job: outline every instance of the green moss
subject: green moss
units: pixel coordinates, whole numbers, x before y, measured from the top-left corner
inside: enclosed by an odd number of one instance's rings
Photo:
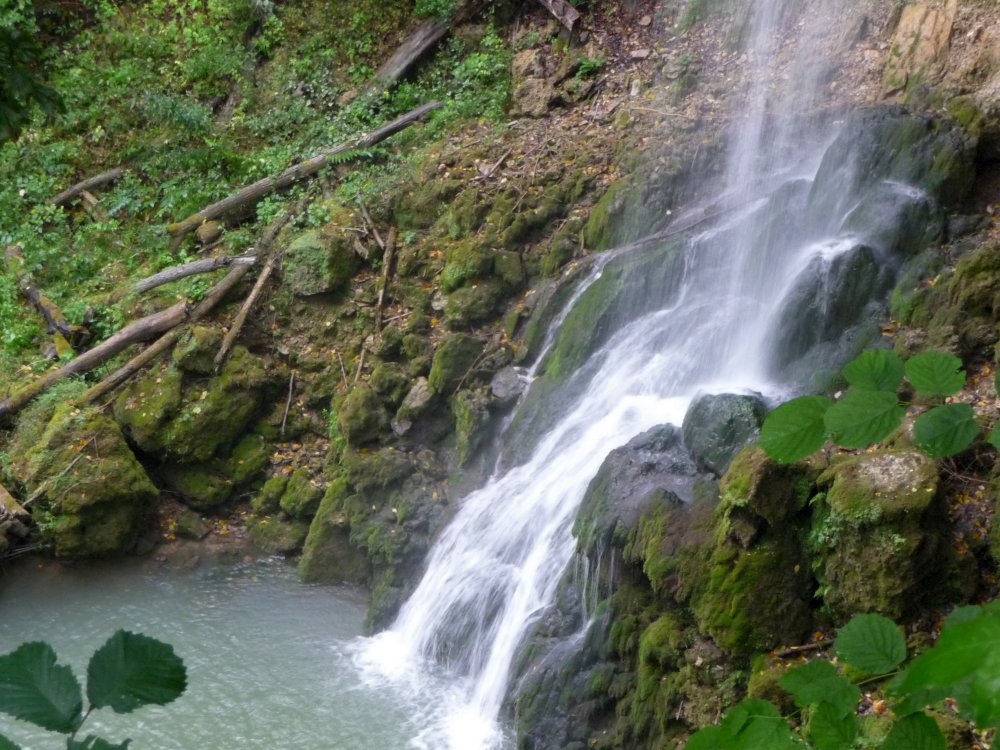
[[[835,463],[819,477],[818,483],[830,486],[826,497],[827,503],[834,512],[856,525],[863,525],[866,520],[891,522],[900,519],[913,518],[919,520],[935,498],[938,486],[937,464],[925,454],[915,451],[880,451],[875,453],[848,457]]]
[[[339,290],[352,278],[357,268],[357,256],[351,249],[338,243],[333,243],[318,230],[309,230],[296,237],[288,246],[285,253],[282,268],[284,280],[297,295],[311,295]]]
[[[269,517],[267,518],[252,518],[247,521],[247,527],[252,544],[261,551],[270,555],[286,555],[295,553],[302,548],[308,533],[309,523],[299,520],[287,520],[279,518]]]
[[[368,383],[360,383],[353,388],[340,406],[338,413],[338,427],[350,446],[357,446],[376,441],[389,429],[389,418],[375,390]]]
[[[790,670],[790,665],[765,657],[754,659],[755,663],[747,685],[747,697],[766,700],[779,707],[783,715],[791,715],[795,710],[795,705],[790,694],[780,686],[780,679]]]
[[[278,512],[280,505],[280,501],[288,482],[288,476],[279,474],[271,477],[266,481],[261,489],[251,501],[251,507],[254,513],[261,515],[272,514]]]
[[[144,520],[148,516],[159,493],[129,449],[117,424],[96,409],[78,409],[64,403],[57,407],[40,437],[29,447],[26,440],[15,435],[12,448],[25,447],[25,451],[11,454],[11,469],[35,500],[32,510],[37,520],[41,541],[61,557],[92,557],[122,553],[131,547]]]
[[[548,377],[559,379],[567,377],[583,362],[595,346],[595,332],[606,330],[609,324],[608,318],[624,288],[621,271],[617,269],[606,270],[599,279],[589,286],[576,302],[563,321],[556,344],[547,359],[543,370]]]
[[[492,271],[493,263],[493,257],[491,251],[474,241],[450,244],[446,253],[446,261],[440,277],[440,287],[446,293],[452,292],[473,281],[487,275]]]
[[[171,359],[175,367],[179,370],[195,374],[208,375],[215,370],[214,359],[222,342],[223,334],[219,328],[206,326],[193,326],[184,335],[175,347]]]
[[[397,225],[401,230],[416,229],[426,229],[432,226],[440,215],[444,207],[449,205],[451,201],[465,186],[464,180],[432,178],[425,182],[412,185],[397,197],[394,206],[394,214]]]
[[[627,190],[625,182],[619,181],[612,184],[590,212],[584,232],[584,241],[587,248],[592,251],[602,251],[614,246],[617,242],[619,237],[616,231],[616,225],[624,206],[625,195]]]
[[[310,524],[298,568],[302,581],[329,583],[336,582],[363,583],[368,577],[368,565],[361,551],[349,541],[350,529],[346,507],[351,495],[350,486],[346,478],[340,477],[329,484],[315,516]]]
[[[461,390],[452,398],[450,403],[455,422],[456,446],[459,465],[464,465],[479,446],[482,439],[482,430],[489,420],[488,404],[489,400],[488,392],[481,390]]]
[[[372,372],[369,383],[388,409],[394,412],[402,402],[412,385],[412,381],[403,371],[400,367],[386,363],[379,363]]]
[[[217,466],[210,463],[204,464],[165,464],[159,468],[159,474],[166,486],[183,497],[185,504],[199,510],[209,510],[214,509],[226,502],[232,494],[234,487],[232,480],[220,473]]]
[[[400,482],[413,473],[414,467],[407,455],[391,446],[374,452],[350,450],[345,451],[341,460],[341,466],[349,483],[361,493],[370,493],[377,490],[384,490]]]
[[[301,468],[295,471],[289,479],[279,502],[280,509],[289,516],[295,519],[307,519],[315,515],[323,495],[323,489],[312,482],[311,471]]]
[[[515,251],[499,251],[493,254],[493,272],[510,290],[519,290],[525,285],[526,274],[521,254]]]
[[[162,368],[134,381],[125,389],[115,401],[114,410],[115,417],[126,433],[142,450],[149,452],[157,449],[161,443],[160,432],[164,426],[175,414],[181,403],[182,374],[177,368]]]
[[[452,334],[443,341],[434,354],[428,381],[432,389],[438,394],[449,394],[462,382],[481,355],[483,350],[481,342],[474,337],[464,334]]]
[[[782,465],[770,458],[763,450],[756,446],[748,446],[735,457],[720,482],[721,497],[726,505],[732,507],[745,507],[774,526],[795,515],[804,508],[811,494],[816,472],[805,464]]]
[[[782,643],[798,643],[807,634],[811,624],[809,578],[806,561],[794,539],[770,537],[763,540],[748,551],[727,543],[719,544],[712,556],[706,588],[693,607],[701,630],[710,634],[719,646],[734,654],[745,655],[771,649]]]
[[[230,456],[226,461],[226,473],[237,486],[252,479],[262,471],[268,464],[270,457],[270,447],[260,434],[251,434],[242,439],[234,448]]]
[[[976,103],[974,97],[966,95],[952,98],[947,103],[947,111],[972,136],[978,138],[982,133],[986,120],[984,115]]]
[[[500,279],[488,278],[473,285],[459,288],[447,296],[445,308],[445,318],[450,328],[454,330],[467,329],[474,325],[494,319],[497,315],[505,293],[504,284]]]

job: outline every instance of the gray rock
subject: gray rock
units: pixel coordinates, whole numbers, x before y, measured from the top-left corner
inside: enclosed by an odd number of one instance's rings
[[[492,395],[503,405],[508,405],[514,402],[525,391],[526,383],[514,367],[505,367],[496,373],[492,379],[490,384]]]
[[[740,449],[758,438],[760,426],[766,414],[766,408],[760,397],[750,395],[720,394],[699,396],[689,408],[682,426],[684,441],[698,465],[712,472],[717,476],[721,476]]]

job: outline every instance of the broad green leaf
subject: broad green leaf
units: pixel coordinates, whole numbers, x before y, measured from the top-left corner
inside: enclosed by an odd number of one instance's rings
[[[998,450],[1000,450],[1000,422],[991,430],[988,440],[991,445]]]
[[[871,350],[863,353],[845,366],[843,372],[844,377],[852,387],[861,389],[890,392],[895,394],[902,383],[904,375],[904,365],[902,359],[894,352],[890,350]]]
[[[0,734],[0,750],[22,750],[22,748],[7,738]]]
[[[833,434],[834,440],[838,445],[849,448],[864,448],[884,440],[899,426],[905,413],[895,394],[883,392],[858,390],[860,391],[849,391],[843,399],[829,408],[824,419],[827,430]]]
[[[864,614],[856,616],[838,632],[834,648],[839,657],[850,666],[869,674],[887,674],[906,659],[906,642],[899,628],[892,620],[878,614]]]
[[[944,628],[938,642],[930,649],[916,658],[893,685],[893,692],[902,698],[896,709],[900,715],[917,711],[925,705],[947,697],[956,698],[959,714],[983,728],[1000,725],[1000,617],[985,609],[980,617]]]
[[[795,750],[801,747],[792,735],[790,728],[776,707],[768,701],[752,699],[745,699],[731,709],[724,718],[720,726],[722,743],[715,746],[714,750],[725,748],[735,750]]]
[[[915,713],[900,719],[893,727],[882,746],[882,750],[946,750],[946,741],[934,719],[923,713]]]
[[[147,704],[163,705],[172,701],[184,692],[186,685],[186,671],[182,661],[170,645],[140,634],[119,630],[91,657],[87,672],[87,697],[94,708],[110,707],[117,713],[127,713]]]
[[[826,440],[826,429],[823,416],[833,403],[830,398],[823,396],[806,396],[794,399],[781,405],[768,414],[761,428],[760,445],[774,459],[783,463],[790,463],[806,457],[820,449]]]
[[[0,711],[53,731],[67,733],[74,731],[81,720],[82,700],[80,686],[69,667],[56,664],[57,657],[50,645],[42,642],[30,642],[22,645],[12,653],[0,657]]]
[[[816,708],[811,715],[808,729],[810,738],[816,750],[852,750],[858,731],[858,722],[855,713],[844,714],[840,713],[839,709],[830,703],[822,702]]]
[[[719,726],[705,728],[698,731],[689,738],[685,745],[685,750],[724,750],[732,745],[725,744],[724,733]]]
[[[131,740],[126,740],[120,744],[115,744],[94,735],[90,735],[84,740],[67,739],[67,750],[128,750]]]
[[[975,419],[974,409],[968,404],[960,403],[935,407],[918,417],[914,424],[914,439],[918,447],[932,457],[939,458],[956,455],[969,446],[979,432],[979,427]]]
[[[825,702],[835,708],[841,717],[854,711],[861,696],[861,690],[837,673],[833,664],[824,660],[816,660],[797,667],[787,672],[780,680],[780,686],[794,697],[796,705],[802,708],[814,704]]]
[[[947,396],[957,394],[965,384],[966,377],[961,360],[953,355],[942,352],[928,351],[915,356],[907,361],[905,367],[906,376],[917,391],[924,395],[933,396]]]

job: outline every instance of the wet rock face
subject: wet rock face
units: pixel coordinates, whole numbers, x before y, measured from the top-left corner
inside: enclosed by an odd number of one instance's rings
[[[733,458],[743,447],[757,439],[767,408],[759,396],[732,394],[702,395],[694,401],[685,416],[682,428],[684,441],[698,465],[719,476],[724,472]]]

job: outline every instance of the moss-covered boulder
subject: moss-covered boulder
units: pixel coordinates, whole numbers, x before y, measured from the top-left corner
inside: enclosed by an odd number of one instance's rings
[[[447,296],[445,307],[445,318],[448,325],[452,330],[465,330],[476,324],[490,320],[498,314],[500,304],[505,295],[503,282],[495,278],[488,278],[456,290]]]
[[[474,337],[466,334],[452,334],[445,339],[435,351],[431,368],[428,378],[428,384],[435,393],[449,395],[465,379],[483,352],[482,343]]]
[[[215,369],[214,358],[222,342],[223,336],[222,332],[218,327],[210,326],[193,326],[182,337],[174,349],[171,359],[177,370],[200,375],[210,375]]]
[[[168,463],[159,467],[158,473],[165,486],[182,497],[186,505],[199,510],[211,510],[217,508],[226,502],[233,493],[234,487],[232,480],[225,476],[218,466],[213,463],[195,464],[184,464]]]
[[[251,508],[254,513],[262,516],[277,513],[280,508],[280,501],[288,482],[288,477],[282,474],[276,474],[266,480],[260,490],[251,500]]]
[[[812,493],[812,486],[818,471],[807,464],[780,464],[769,456],[758,446],[749,446],[739,453],[731,463],[720,483],[721,496],[731,518],[738,509],[745,509],[774,527],[793,517],[804,509]]]
[[[266,554],[275,555],[290,555],[302,549],[310,525],[306,521],[276,517],[256,517],[248,520],[247,527],[251,542],[255,547]]]
[[[351,542],[349,517],[346,504],[352,492],[347,479],[341,478],[330,483],[323,497],[318,510],[310,525],[302,555],[298,567],[299,574],[304,582],[335,582],[362,583],[368,579],[369,566],[362,551]]]
[[[332,242],[318,230],[308,230],[295,237],[287,247],[282,266],[284,280],[295,294],[306,296],[335,291],[343,287],[353,276],[357,267],[357,256],[352,250],[340,243]]]
[[[446,255],[446,262],[441,274],[440,281],[441,289],[446,293],[450,293],[475,280],[488,275],[492,270],[494,261],[492,252],[487,248],[473,241],[449,244]]]
[[[949,349],[964,357],[971,355],[982,347],[996,345],[1000,338],[1000,327],[997,322],[1000,317],[1000,243],[985,243],[959,261],[945,283],[936,285],[921,301],[911,320],[914,324],[926,326],[928,346]]]
[[[489,407],[490,401],[488,389],[481,388],[473,390],[464,389],[453,396],[450,402],[451,410],[455,420],[456,448],[459,465],[464,465],[480,446],[484,437],[484,428],[489,420]]]
[[[942,520],[938,489],[938,474],[935,462],[924,454],[914,451],[879,451],[837,461],[818,478],[818,485],[827,491],[822,503],[817,503],[810,536],[814,567],[820,580],[823,599],[833,612],[844,618],[856,612],[877,612],[898,619],[918,605],[941,595],[941,579],[949,569],[947,546],[941,535]]]
[[[314,516],[319,506],[323,493],[323,488],[314,482],[311,471],[301,468],[293,472],[287,483],[279,501],[279,506],[282,512],[293,519],[308,519]]]
[[[389,429],[389,418],[380,398],[371,385],[367,383],[360,383],[354,387],[341,404],[338,411],[338,425],[341,432],[351,446],[359,446],[376,441]]]
[[[177,367],[155,370],[135,382],[121,394],[115,403],[115,418],[132,441],[145,453],[161,456],[174,463],[205,462],[228,451],[260,408],[269,378],[261,361],[241,346],[236,346],[219,375],[206,378],[181,375]]]
[[[693,402],[685,415],[682,427],[685,444],[699,465],[720,477],[735,455],[745,446],[757,438],[767,409],[761,398],[749,395],[733,394],[702,395]]]
[[[11,466],[14,473],[36,499],[32,508],[42,543],[50,547],[59,557],[89,557],[119,554],[131,548],[159,493],[129,448],[118,425],[95,409],[77,409],[69,405],[60,405],[38,439],[21,440],[16,433],[12,442]]]

